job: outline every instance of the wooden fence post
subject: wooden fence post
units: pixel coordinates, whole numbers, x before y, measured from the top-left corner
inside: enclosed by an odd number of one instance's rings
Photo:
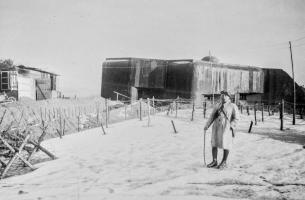
[[[63,129],[62,132],[64,136],[65,134],[66,124],[66,120],[64,118],[63,123]]]
[[[62,129],[63,131],[62,118],[62,114],[60,111],[60,117],[59,115],[60,123],[60,132],[61,138],[63,136],[63,132]]]
[[[80,115],[78,115],[77,118],[77,125],[78,123],[77,129],[79,133],[80,130]]]
[[[264,122],[264,103],[261,104],[262,114],[262,122]]]
[[[282,99],[280,106],[280,123],[281,121],[280,126],[280,130],[283,130],[284,121],[283,117],[284,119],[284,100]]]
[[[140,113],[139,112],[140,117],[140,121],[142,121],[142,98],[140,98],[139,107],[139,111]]]
[[[171,104],[169,104],[167,112],[167,117],[169,115],[171,108]]]
[[[195,106],[194,99],[193,101],[192,110],[192,114],[191,121],[195,120],[194,119]]]
[[[153,95],[152,100],[152,104],[153,110],[153,114],[155,114],[155,99]]]
[[[250,126],[248,132],[248,133],[252,133],[251,132],[253,124],[253,121],[250,122]]]
[[[256,112],[256,102],[254,105],[254,113],[255,121],[255,125],[257,125],[257,121]]]
[[[175,102],[175,118],[177,118],[178,110],[178,105],[177,100],[173,101]]]
[[[171,120],[172,125],[175,133],[177,133],[176,127],[175,126],[173,120]]]
[[[53,108],[53,118],[54,120],[56,116],[56,112],[54,106]]]
[[[148,113],[148,128],[150,125],[150,100],[148,97],[147,99]]]
[[[102,121],[101,124],[102,130],[104,135],[106,135],[106,133],[103,126]]]
[[[108,128],[108,101],[106,97],[105,102],[105,118],[106,116],[105,120],[106,128]]]

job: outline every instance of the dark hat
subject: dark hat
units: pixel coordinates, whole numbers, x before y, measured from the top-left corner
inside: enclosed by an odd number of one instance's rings
[[[222,94],[230,97],[230,96],[227,91],[221,91],[220,94]]]

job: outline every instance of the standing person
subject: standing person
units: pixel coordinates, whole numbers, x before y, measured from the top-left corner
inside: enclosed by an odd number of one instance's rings
[[[215,167],[219,169],[222,169],[226,167],[226,163],[229,153],[230,149],[232,148],[232,144],[234,135],[234,131],[236,127],[237,122],[239,119],[239,112],[237,106],[231,102],[228,92],[222,90],[220,99],[221,101],[213,110],[204,128],[205,132],[213,122],[211,140],[213,161],[206,166],[210,168]],[[220,164],[217,163],[217,158],[218,148],[223,149],[224,151],[222,160]]]

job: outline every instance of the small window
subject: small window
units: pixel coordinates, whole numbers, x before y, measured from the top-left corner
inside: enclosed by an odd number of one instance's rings
[[[10,83],[9,80],[9,72],[7,71],[2,71],[1,74],[1,90],[9,90]]]

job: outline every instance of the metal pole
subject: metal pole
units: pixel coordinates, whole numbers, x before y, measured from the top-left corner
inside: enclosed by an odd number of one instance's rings
[[[291,59],[292,69],[293,85],[293,120],[292,124],[295,125],[295,116],[296,110],[295,112],[296,108],[295,106],[296,102],[296,97],[295,84],[294,73],[293,58],[292,54],[291,41],[289,41],[290,51]]]

